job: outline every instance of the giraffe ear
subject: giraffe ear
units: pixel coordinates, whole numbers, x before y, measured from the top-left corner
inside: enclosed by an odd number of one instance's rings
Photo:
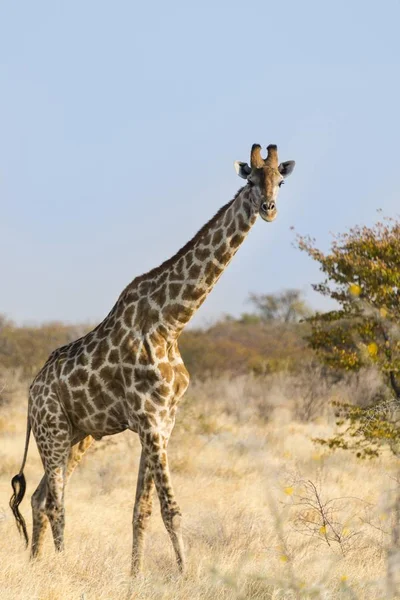
[[[286,177],[290,175],[294,169],[295,165],[295,161],[288,161],[281,163],[278,168],[279,171],[283,177]]]
[[[247,179],[251,172],[251,169],[247,163],[239,161],[235,161],[234,165],[236,172],[241,178],[246,179]]]

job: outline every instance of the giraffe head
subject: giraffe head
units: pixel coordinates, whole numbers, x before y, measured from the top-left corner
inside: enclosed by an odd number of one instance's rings
[[[276,218],[277,214],[276,201],[279,189],[284,182],[284,180],[293,170],[295,165],[295,161],[287,161],[279,164],[277,146],[272,144],[267,147],[268,154],[266,160],[261,157],[261,146],[258,144],[253,144],[251,151],[250,167],[247,163],[235,161],[235,168],[239,176],[247,180],[252,189],[252,193],[259,205],[259,215],[266,221],[271,222]]]

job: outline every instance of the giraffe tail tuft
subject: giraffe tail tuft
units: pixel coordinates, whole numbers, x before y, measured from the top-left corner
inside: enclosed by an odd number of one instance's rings
[[[25,494],[26,488],[26,482],[25,477],[23,473],[19,473],[13,477],[11,483],[13,490],[13,494],[10,500],[10,507],[16,520],[17,527],[20,534],[23,534],[26,544],[27,548],[29,541],[25,520],[21,514],[19,510],[19,506],[23,499]]]
[[[21,467],[20,472],[12,478],[11,484],[13,489],[13,494],[10,500],[9,504],[16,521],[17,527],[20,534],[23,534],[27,548],[29,543],[29,538],[25,521],[19,510],[19,506],[25,496],[26,488],[26,480],[23,472],[25,465],[28,451],[31,428],[30,421],[28,415],[27,425],[26,439],[23,460]]]

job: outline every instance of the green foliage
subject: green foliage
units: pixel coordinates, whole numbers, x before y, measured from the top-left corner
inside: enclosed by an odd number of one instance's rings
[[[308,339],[309,344],[326,364],[335,369],[353,371],[373,365],[381,374],[387,384],[387,389],[396,399],[395,405],[400,407],[400,388],[398,380],[400,369],[400,331],[398,326],[400,313],[400,223],[393,219],[386,219],[371,227],[354,227],[347,233],[335,236],[330,252],[326,254],[316,248],[314,239],[298,237],[299,247],[320,264],[321,271],[326,275],[324,282],[313,286],[316,291],[338,302],[339,308],[323,314],[319,313],[308,319],[312,329]],[[331,440],[325,441],[329,446],[355,450],[363,457],[377,455],[380,444],[388,443],[393,449],[397,447],[399,433],[392,412],[385,410],[387,398],[378,397],[373,406],[368,408],[342,405],[340,421],[350,423],[346,430]]]
[[[317,438],[313,440],[334,450],[339,448],[355,452],[357,457],[364,459],[378,457],[383,445],[388,445],[394,454],[398,455],[400,450],[400,439],[399,414],[398,407],[393,400],[383,400],[368,408],[356,406],[346,403],[334,402],[337,424],[340,428],[336,435],[328,440]]]

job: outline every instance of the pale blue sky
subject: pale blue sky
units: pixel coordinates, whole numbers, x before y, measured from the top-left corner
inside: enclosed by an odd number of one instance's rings
[[[153,2],[74,0],[65,1],[7,1],[0,4],[0,311],[20,322],[101,320],[129,281],[174,254],[242,185],[233,168],[234,159],[248,160],[251,143],[278,144],[281,160],[296,159],[297,167],[280,194],[278,219],[273,223],[258,222],[195,319],[195,324],[206,324],[224,313],[238,314],[248,308],[245,301],[249,291],[263,293],[287,287],[301,287],[316,307],[322,300],[307,291],[321,277],[312,261],[293,247],[293,225],[298,232],[315,236],[323,249],[329,245],[329,232],[343,231],[354,224],[375,222],[377,207],[394,216],[398,211],[400,186],[398,174],[400,127],[399,39],[400,5],[398,1],[244,1]]]

